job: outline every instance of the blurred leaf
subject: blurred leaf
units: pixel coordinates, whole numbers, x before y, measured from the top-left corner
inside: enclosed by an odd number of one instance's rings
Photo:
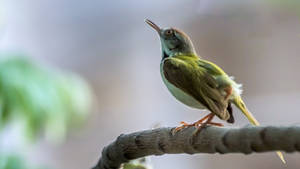
[[[129,161],[129,162],[122,165],[121,169],[152,169],[152,166],[150,164],[150,157],[145,157],[141,158]]]
[[[144,166],[139,164],[134,164],[126,163],[125,165],[124,163],[123,169],[148,169]]]
[[[91,99],[89,87],[84,80],[74,74],[55,71],[51,71],[34,63],[27,58],[23,57],[10,57],[0,61],[0,126],[4,127],[8,122],[17,121],[24,125],[24,131],[30,139],[34,139],[41,131],[45,131],[46,137],[49,139],[57,141],[63,139],[69,129],[76,126],[82,122],[88,113]]]
[[[28,167],[26,163],[20,156],[14,155],[1,154],[0,157],[0,169],[47,169],[43,167],[36,168]]]

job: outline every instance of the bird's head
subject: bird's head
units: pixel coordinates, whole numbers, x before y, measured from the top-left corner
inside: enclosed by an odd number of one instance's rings
[[[160,37],[162,47],[163,57],[163,58],[170,57],[181,54],[186,55],[196,54],[194,47],[191,40],[190,39],[185,33],[177,29],[173,28],[161,28],[151,21],[147,19],[144,21],[157,31]]]

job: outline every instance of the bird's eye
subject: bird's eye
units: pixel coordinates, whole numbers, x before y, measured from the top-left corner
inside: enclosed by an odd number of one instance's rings
[[[168,35],[168,36],[173,34],[173,30],[171,29],[167,30],[166,30],[165,34]]]

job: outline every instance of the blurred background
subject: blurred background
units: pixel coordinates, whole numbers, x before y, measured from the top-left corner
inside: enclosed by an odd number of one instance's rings
[[[22,73],[31,67],[31,63],[38,67],[32,71],[45,73],[37,75],[33,73],[27,76],[39,77],[39,81],[14,74],[10,77],[10,72],[4,77],[8,79],[15,78],[21,88],[25,80],[29,88],[19,90],[27,93],[25,99],[17,103],[35,105],[37,100],[43,109],[30,117],[35,117],[34,126],[29,127],[29,135],[24,136],[23,125],[14,120],[8,121],[7,126],[0,129],[0,155],[13,154],[3,158],[14,164],[25,163],[29,166],[43,166],[50,169],[84,169],[91,168],[99,158],[103,147],[111,142],[120,134],[147,129],[158,123],[162,126],[177,126],[180,121],[192,122],[198,120],[207,113],[192,109],[178,102],[168,91],[162,82],[159,70],[161,55],[159,38],[155,31],[143,22],[146,17],[162,27],[174,27],[184,30],[192,39],[199,55],[206,59],[214,62],[221,67],[238,82],[243,84],[244,93],[243,97],[249,108],[263,125],[299,125],[300,84],[300,0],[243,0],[191,0],[187,1],[169,0],[137,1],[139,0],[115,1],[94,0],[90,1],[72,0],[0,0],[0,49],[2,65],[6,65],[7,59],[17,56],[26,56],[30,66],[18,71]],[[285,154],[288,165],[282,164],[275,153],[244,155],[240,154],[220,155],[199,154],[195,155],[166,155],[152,158],[154,169],[201,169],[230,168],[248,169],[259,168],[274,169],[285,168],[294,169],[300,166],[299,153]],[[44,92],[43,86],[57,81],[61,76],[67,79],[74,76],[73,80],[62,83],[63,87],[50,86],[51,91],[62,92],[57,88],[62,88],[68,93],[61,99],[70,98],[65,103],[57,103],[61,97]],[[249,124],[242,114],[235,109],[236,122],[233,126],[244,126]],[[40,88],[30,87],[33,80]],[[80,124],[69,125],[80,118]],[[6,99],[1,92],[1,104]],[[10,91],[5,90],[7,96],[13,95]],[[79,99],[71,100],[74,94]],[[16,106],[13,101],[9,107]],[[28,97],[32,93],[37,97]],[[84,104],[79,108],[75,106],[79,104]],[[48,100],[49,95],[55,97]],[[70,107],[64,107],[72,102]],[[17,112],[23,112],[22,107]],[[62,108],[56,110],[57,105]],[[49,123],[48,117],[52,117]],[[3,83],[7,80],[1,79]]]

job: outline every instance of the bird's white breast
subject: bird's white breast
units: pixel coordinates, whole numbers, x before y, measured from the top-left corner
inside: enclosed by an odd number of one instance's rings
[[[163,81],[167,87],[168,89],[175,98],[181,102],[191,107],[201,109],[206,109],[202,104],[191,96],[175,86],[169,82],[168,81],[165,77],[163,71],[163,61],[161,64],[160,70]]]

